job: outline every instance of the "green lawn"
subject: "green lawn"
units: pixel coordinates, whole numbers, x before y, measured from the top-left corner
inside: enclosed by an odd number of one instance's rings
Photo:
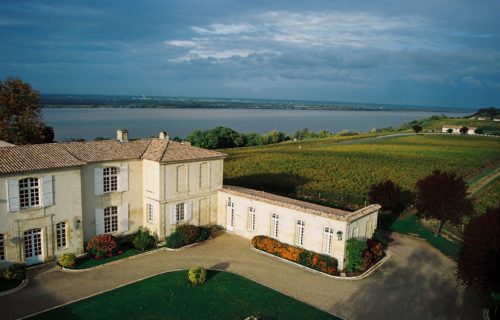
[[[37,315],[32,319],[185,319],[244,319],[251,315],[259,315],[264,319],[339,319],[329,314],[237,275],[225,272],[209,271],[207,281],[204,285],[196,286],[189,284],[187,277],[187,271],[177,271],[152,277],[142,281],[68,305]]]
[[[100,260],[97,260],[92,258],[88,256],[78,259],[76,267],[73,269],[85,269],[108,263],[114,261],[133,256],[145,252],[134,248],[130,248],[125,250],[122,254],[108,258]]]
[[[402,217],[393,222],[389,229],[391,231],[416,236],[424,239],[437,249],[447,256],[457,260],[459,250],[461,245],[460,242],[450,240],[441,236],[435,236],[434,231],[430,230],[423,226],[418,222],[418,218],[414,215],[410,215],[405,217]]]

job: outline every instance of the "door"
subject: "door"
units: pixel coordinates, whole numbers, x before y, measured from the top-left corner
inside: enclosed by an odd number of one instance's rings
[[[32,229],[24,232],[24,241],[25,259],[26,265],[30,265],[43,262],[42,238],[42,232],[40,228]]]

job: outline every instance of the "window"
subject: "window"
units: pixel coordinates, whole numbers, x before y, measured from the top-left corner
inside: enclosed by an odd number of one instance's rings
[[[4,239],[4,235],[2,234],[0,234],[0,261],[1,261],[5,260],[5,256]]]
[[[61,222],[56,224],[56,232],[57,248],[59,249],[67,247],[67,237],[66,224],[65,222]]]
[[[153,206],[151,204],[147,204],[147,221],[151,223],[153,222]]]
[[[295,244],[298,245],[302,246],[304,241],[304,232],[305,222],[301,220],[298,220],[296,224],[296,235]]]
[[[253,207],[249,207],[248,218],[248,230],[253,231],[255,231],[255,208]]]
[[[19,180],[19,188],[20,208],[26,208],[40,205],[39,179],[35,178],[27,178]]]
[[[324,227],[323,244],[323,253],[327,254],[331,254],[332,252],[332,246],[334,234],[333,228],[326,227],[325,229]]]
[[[110,233],[118,231],[118,208],[115,206],[111,206],[104,209],[104,233]]]
[[[103,191],[106,192],[110,192],[117,191],[118,189],[118,168],[116,167],[107,167],[103,169]]]
[[[271,221],[271,237],[276,238],[278,238],[279,226],[279,215],[277,214],[272,214]]]
[[[185,204],[183,203],[178,203],[180,204],[176,204],[176,221],[180,221],[185,219]]]

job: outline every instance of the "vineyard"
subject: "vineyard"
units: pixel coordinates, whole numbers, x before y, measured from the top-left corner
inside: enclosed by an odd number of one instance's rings
[[[416,181],[436,169],[450,171],[467,178],[472,177],[488,167],[500,164],[500,139],[481,137],[441,135],[437,136],[419,135],[343,142],[338,141],[358,138],[362,136],[338,137],[304,142],[300,141],[260,147],[229,149],[223,150],[230,155],[226,160],[224,173],[225,183],[273,192],[342,208],[357,209],[365,204],[367,192],[372,184],[389,178],[407,190],[413,190]]]

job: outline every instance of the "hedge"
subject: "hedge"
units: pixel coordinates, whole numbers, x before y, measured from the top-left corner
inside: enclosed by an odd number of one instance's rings
[[[311,268],[324,273],[332,275],[337,274],[337,269],[338,263],[336,259],[330,256],[317,253],[287,244],[266,236],[256,236],[252,239],[252,243],[255,248],[307,267]]]

